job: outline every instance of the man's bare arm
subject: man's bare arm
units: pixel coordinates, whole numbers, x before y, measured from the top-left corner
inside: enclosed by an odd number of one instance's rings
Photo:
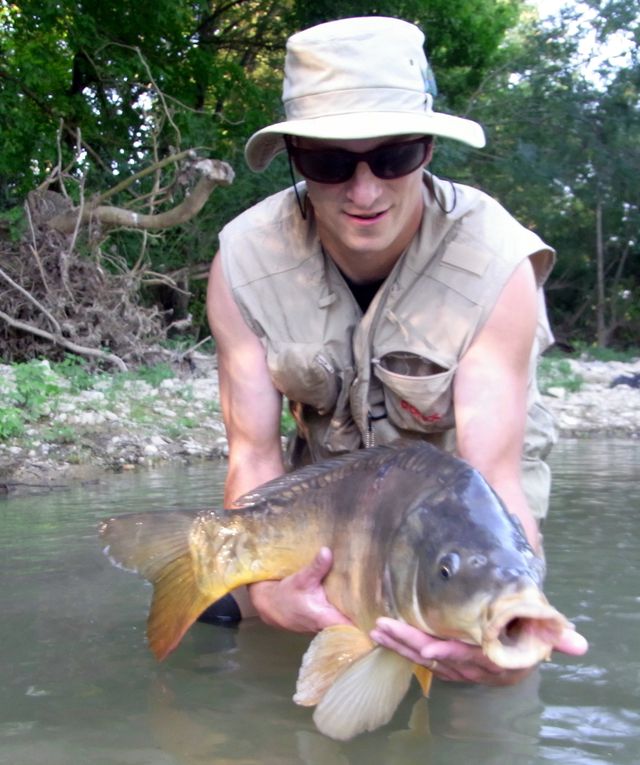
[[[227,507],[241,495],[284,472],[281,443],[280,424],[282,397],[272,383],[261,342],[246,324],[225,280],[220,257],[216,255],[211,270],[207,301],[209,322],[216,341],[221,405],[229,444],[229,467],[225,490],[225,503]],[[280,581],[260,582],[249,587],[249,600],[243,592],[236,592],[243,615],[258,614],[266,623],[294,631],[317,631],[333,624],[348,623],[347,619],[327,601],[322,582],[332,566],[331,552],[323,547],[309,566]]]
[[[284,471],[280,438],[281,395],[274,387],[268,371],[264,350],[259,339],[246,324],[225,280],[220,257],[216,255],[211,269],[207,299],[207,308],[210,325],[216,341],[221,406],[229,444],[229,467],[225,490],[225,502],[227,506],[241,495],[258,485],[279,475]]]
[[[537,298],[535,278],[528,258],[516,270],[508,282],[485,325],[460,362],[454,384],[454,403],[459,454],[481,472],[512,513],[520,519],[531,544],[538,550],[540,544],[537,523],[530,511],[521,485],[521,461],[527,412],[527,388],[530,358],[537,324]]]

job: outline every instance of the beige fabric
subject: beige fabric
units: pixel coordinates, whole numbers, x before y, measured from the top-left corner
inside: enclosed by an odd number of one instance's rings
[[[368,442],[383,443],[402,437],[420,437],[452,452],[455,448],[452,384],[459,360],[482,328],[508,278],[523,259],[530,256],[541,288],[552,266],[554,254],[536,235],[522,227],[496,201],[470,187],[445,183],[425,174],[425,212],[420,231],[379,290],[364,316],[334,263],[324,255],[317,238],[313,220],[302,220],[292,189],[276,194],[235,219],[220,233],[221,251],[226,278],[245,320],[263,342],[273,383],[289,400],[306,448],[296,445],[297,461],[304,451],[312,461],[347,450],[353,450]],[[552,340],[540,289],[539,329],[531,364],[528,425],[523,460],[523,483],[534,514],[545,516],[549,491],[549,470],[542,461],[554,440],[553,422],[540,403],[535,381],[536,357]],[[448,215],[434,202],[434,192],[438,198]]]

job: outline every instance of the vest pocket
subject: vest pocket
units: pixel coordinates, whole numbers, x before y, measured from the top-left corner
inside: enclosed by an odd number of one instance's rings
[[[418,355],[405,352],[392,352],[372,361],[375,376],[382,382],[387,413],[390,420],[401,429],[426,433],[440,432],[454,426],[452,399],[452,383],[456,367],[447,368],[432,360]]]
[[[277,389],[291,401],[301,403],[312,407],[321,415],[333,410],[337,400],[340,388],[340,379],[330,359],[315,344],[287,343],[286,344],[270,345],[267,350],[267,362],[273,382]]]

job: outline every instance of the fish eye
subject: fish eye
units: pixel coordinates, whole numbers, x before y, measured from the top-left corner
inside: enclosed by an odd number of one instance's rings
[[[460,565],[460,559],[458,553],[448,553],[441,558],[438,565],[438,573],[441,578],[447,580],[453,577],[459,569]]]

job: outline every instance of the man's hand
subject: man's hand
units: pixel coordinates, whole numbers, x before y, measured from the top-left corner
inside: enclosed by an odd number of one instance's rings
[[[470,645],[454,640],[442,640],[431,636],[403,622],[384,617],[377,620],[376,627],[369,635],[375,642],[398,653],[412,661],[428,668],[442,680],[471,682],[489,685],[513,685],[524,679],[534,669],[503,669],[488,659],[479,647]],[[588,650],[588,643],[584,637],[572,629],[565,629],[554,647],[557,650],[570,655],[582,655]]]
[[[322,582],[332,567],[332,552],[324,546],[309,565],[282,580],[256,583],[249,587],[249,594],[253,606],[262,620],[269,625],[297,632],[317,632],[327,627],[338,624],[350,624],[351,622],[328,602]]]

